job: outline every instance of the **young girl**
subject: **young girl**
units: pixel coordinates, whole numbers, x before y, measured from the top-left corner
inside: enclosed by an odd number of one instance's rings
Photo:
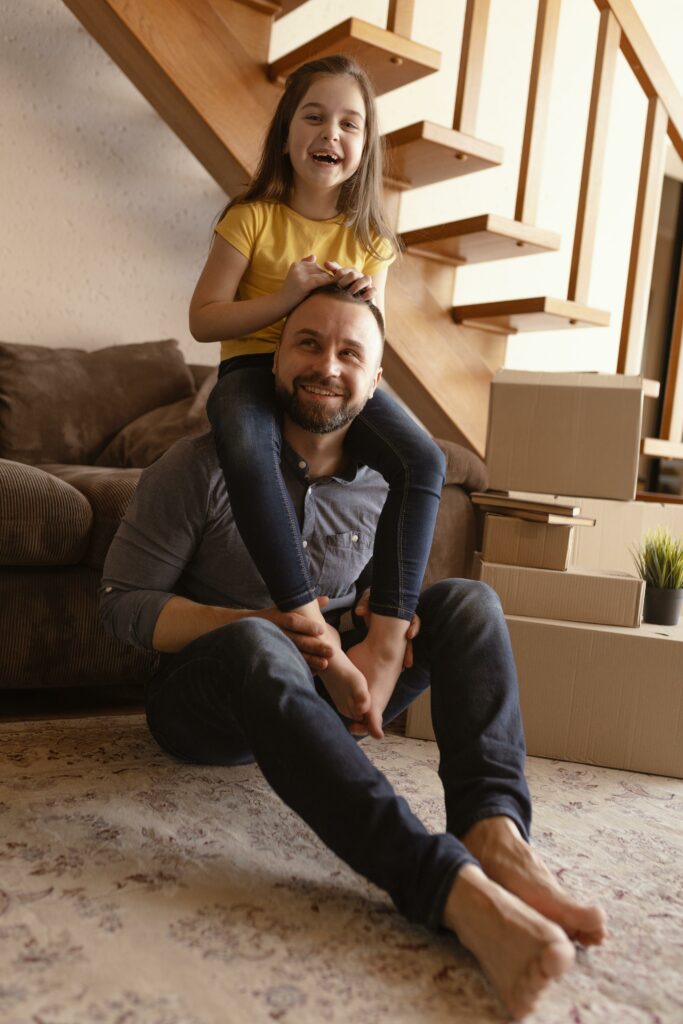
[[[344,444],[353,458],[378,470],[390,485],[379,523],[374,548],[369,631],[365,641],[343,654],[336,633],[324,621],[303,546],[297,517],[280,471],[281,434],[274,404],[272,361],[284,318],[311,290],[332,280],[382,307],[387,271],[397,252],[397,243],[381,212],[381,152],[372,88],[362,68],[343,55],[308,62],[290,75],[270,126],[257,174],[245,193],[230,202],[216,227],[213,245],[190,304],[190,329],[198,342],[222,341],[219,380],[207,405],[236,523],[243,539],[276,604],[281,610],[296,611],[315,621],[333,650],[325,671],[319,673],[339,710],[381,737],[381,716],[403,665],[408,630],[416,605],[430,547],[444,474],[444,459],[439,449],[389,397],[378,391],[353,423]]]

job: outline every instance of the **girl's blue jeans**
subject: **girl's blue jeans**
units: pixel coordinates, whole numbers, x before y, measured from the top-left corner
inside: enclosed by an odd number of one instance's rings
[[[234,358],[221,364],[219,379],[206,405],[235,520],[252,558],[278,607],[286,611],[312,601],[318,596],[304,552],[298,518],[280,469],[282,433],[275,405],[271,355],[256,355]],[[409,620],[415,611],[428,559],[445,473],[445,459],[440,449],[400,406],[384,393],[377,391],[351,426],[344,443],[353,459],[378,471],[389,484],[389,492],[379,520],[374,547],[370,607],[375,613]]]
[[[483,582],[455,579],[442,581],[424,590],[417,609],[423,625],[414,643],[415,665],[402,673],[383,718],[386,725],[431,684],[431,703],[445,802],[445,831],[431,834],[359,745],[291,640],[269,621],[249,617],[206,634],[176,654],[163,656],[159,673],[147,684],[146,715],[152,735],[166,751],[185,761],[216,765],[238,765],[256,760],[272,788],[342,860],[389,893],[400,911],[413,920],[438,929],[454,876],[464,864],[476,862],[460,839],[478,820],[502,815],[513,819],[525,840],[529,834],[532,804],[524,775],[525,751],[514,662],[507,628],[497,594]],[[345,646],[361,637],[345,634]]]

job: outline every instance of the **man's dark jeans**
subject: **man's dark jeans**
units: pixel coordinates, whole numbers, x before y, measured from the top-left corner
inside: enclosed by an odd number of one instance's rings
[[[383,719],[386,724],[431,684],[433,721],[440,754],[439,772],[445,791],[447,832],[431,836],[356,742],[293,643],[273,623],[257,618],[244,619],[203,636],[176,655],[168,656],[147,690],[147,717],[151,733],[165,750],[180,759],[204,764],[233,765],[256,761],[275,792],[350,866],[389,893],[400,911],[413,921],[439,928],[445,900],[458,869],[474,860],[459,839],[476,820],[507,814],[527,839],[532,808],[524,775],[525,748],[519,709],[516,676],[508,632],[497,595],[486,584],[464,580],[444,580],[425,590],[419,602],[422,630],[414,642],[415,666],[403,672]]]

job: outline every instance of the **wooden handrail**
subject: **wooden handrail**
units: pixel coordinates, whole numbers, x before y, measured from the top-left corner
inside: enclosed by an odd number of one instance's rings
[[[683,159],[683,99],[637,14],[631,0],[594,0],[599,10],[610,9],[621,29],[621,50],[648,98],[658,97],[668,116],[668,135],[679,156]]]

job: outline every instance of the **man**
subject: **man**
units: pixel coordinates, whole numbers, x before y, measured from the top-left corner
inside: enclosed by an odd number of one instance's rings
[[[255,759],[273,788],[346,863],[386,890],[406,917],[433,928],[447,927],[476,955],[510,1013],[518,1017],[530,1012],[543,988],[571,966],[575,953],[571,939],[594,945],[606,936],[602,910],[571,901],[527,843],[532,809],[524,774],[524,749],[513,657],[497,595],[484,584],[459,579],[439,582],[421,595],[409,659],[415,663],[403,672],[383,715],[386,724],[431,683],[433,716],[446,802],[447,832],[431,836],[368,758],[349,729],[375,731],[364,694],[327,693],[319,677],[339,640],[331,625],[326,634],[312,621],[268,607],[269,597],[237,533],[211,436],[179,442],[144,474],[107,558],[101,592],[102,618],[109,631],[126,641],[163,652],[161,670],[146,689],[149,729],[166,752],[188,761],[234,765]],[[273,367],[283,427],[282,471],[299,515],[308,554],[331,622],[356,604],[358,582],[371,556],[373,533],[385,495],[384,481],[368,468],[348,465],[343,446],[344,433],[380,380],[383,339],[382,314],[369,304],[331,285],[312,293],[289,315]]]

